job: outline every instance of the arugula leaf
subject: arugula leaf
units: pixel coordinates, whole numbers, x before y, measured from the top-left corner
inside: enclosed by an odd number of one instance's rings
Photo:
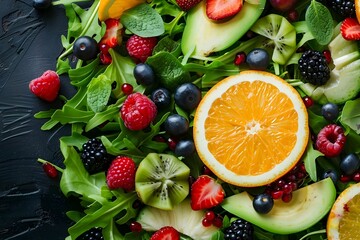
[[[64,163],[66,167],[63,172],[60,182],[60,187],[65,196],[68,196],[72,194],[76,194],[82,196],[82,200],[83,199],[89,202],[97,201],[103,203],[107,202],[107,200],[101,196],[101,186],[106,184],[106,178],[104,172],[96,175],[100,179],[96,179],[95,175],[90,176],[84,167],[79,155],[74,148],[74,147],[66,145],[64,141],[60,139],[60,148],[62,153],[64,157]]]
[[[162,35],[164,32],[164,23],[159,13],[152,8],[148,3],[144,3],[125,11],[122,15],[120,20],[127,30],[131,31],[133,33],[142,37],[153,37]]]
[[[67,1],[64,1],[64,4],[66,15],[68,18],[68,27],[67,36],[61,35],[61,41],[64,48],[64,52],[59,56],[57,66],[59,71],[63,73],[66,68],[67,61],[63,59],[67,56],[72,52],[72,48],[75,40],[80,36],[86,36],[93,37],[98,43],[103,35],[104,35],[106,28],[105,24],[99,25],[98,20],[98,14],[97,14],[100,2],[100,0],[94,0],[94,2],[89,9],[85,10],[80,7],[74,3],[71,3]]]
[[[306,150],[302,158],[303,161],[305,165],[305,168],[309,175],[312,181],[316,182],[317,180],[316,160],[319,156],[325,156],[319,151],[314,149],[313,147],[313,143],[310,139],[309,141]]]
[[[312,1],[307,10],[305,15],[305,19],[309,29],[312,34],[319,44],[323,45],[327,45],[331,40],[333,35],[333,27],[334,29],[332,16],[329,10],[322,4],[314,0],[312,0]]]
[[[105,109],[110,97],[111,91],[111,82],[109,78],[104,74],[102,74],[97,77],[92,79],[89,85],[88,84],[87,97],[87,103],[91,110],[95,112],[96,113],[103,111]]]
[[[342,112],[340,120],[341,123],[348,126],[358,134],[360,134],[360,98],[356,99],[347,101],[344,106],[342,110]]]
[[[85,86],[95,77],[96,77],[103,72],[106,68],[106,66],[102,65],[100,65],[100,60],[101,59],[97,58],[88,64],[82,67],[74,68],[76,69],[71,69],[68,71],[68,75],[70,79],[70,83],[75,86],[78,87]]]

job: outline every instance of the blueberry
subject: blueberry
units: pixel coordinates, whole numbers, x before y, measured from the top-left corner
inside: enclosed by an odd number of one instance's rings
[[[33,7],[36,9],[46,9],[50,7],[52,3],[52,0],[33,0]]]
[[[331,169],[323,173],[322,178],[323,179],[330,177],[332,179],[333,183],[336,183],[339,179],[338,173],[335,170]]]
[[[254,197],[253,202],[253,206],[256,212],[260,213],[261,214],[265,214],[270,212],[274,205],[274,201],[272,197],[269,195],[265,193],[261,194],[260,194]]]
[[[246,58],[246,61],[250,68],[250,69],[257,70],[266,70],[270,62],[270,58],[269,55],[266,50],[260,48],[256,48],[249,52]]]
[[[151,95],[151,99],[159,109],[163,109],[167,107],[171,104],[171,95],[170,91],[164,88],[159,88],[155,90],[154,90]]]
[[[337,105],[333,103],[328,103],[323,105],[321,110],[323,117],[327,120],[332,121],[336,119],[338,117],[339,113],[339,109]]]
[[[175,155],[179,156],[188,157],[192,155],[195,151],[195,145],[193,141],[188,139],[186,140],[181,140],[176,144],[175,151]]]
[[[360,165],[360,160],[358,156],[352,153],[347,155],[341,160],[340,164],[340,168],[343,173],[347,175],[351,175],[357,171],[359,169]]]
[[[74,43],[73,48],[73,52],[74,54],[77,58],[85,61],[95,59],[97,56],[98,52],[98,48],[96,40],[88,36],[80,36]]]
[[[181,108],[186,111],[190,112],[195,109],[198,105],[201,99],[201,92],[199,88],[195,85],[192,83],[185,83],[181,85],[175,90],[174,99],[176,104]]]
[[[140,63],[135,66],[133,73],[136,80],[137,84],[148,86],[154,83],[155,81],[155,76],[153,71],[151,67],[147,64],[143,63]]]
[[[189,129],[189,123],[187,119],[180,115],[176,114],[172,114],[165,120],[164,125],[165,130],[169,135],[174,136],[180,136],[186,133]]]

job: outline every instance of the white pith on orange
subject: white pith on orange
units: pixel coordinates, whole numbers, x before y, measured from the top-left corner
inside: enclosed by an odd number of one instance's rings
[[[302,155],[308,142],[309,135],[307,110],[298,92],[284,80],[273,74],[261,71],[244,71],[237,75],[229,77],[219,82],[208,91],[201,101],[196,111],[194,122],[194,140],[197,151],[202,160],[218,177],[226,182],[239,186],[261,186],[271,182],[285,174],[294,167]]]
[[[339,195],[334,204],[332,208],[328,217],[327,226],[327,234],[328,240],[356,240],[360,239],[360,183],[351,186],[346,189]]]

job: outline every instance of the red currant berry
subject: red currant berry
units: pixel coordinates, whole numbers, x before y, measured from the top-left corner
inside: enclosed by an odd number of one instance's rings
[[[313,106],[314,102],[313,99],[307,96],[305,96],[304,98],[303,96],[303,101],[306,107],[308,108],[312,106]]]
[[[356,182],[360,182],[360,172],[356,172],[354,175],[353,173],[352,180]]]
[[[49,163],[44,163],[43,165],[43,169],[48,177],[52,178],[56,178],[58,174],[58,173],[55,167]]]
[[[288,193],[290,194],[284,194],[282,197],[282,201],[287,203],[291,201],[292,199],[292,193]]]
[[[324,50],[323,52],[324,58],[325,56],[326,61],[328,64],[331,63],[332,60],[331,53],[329,50]]]
[[[205,214],[205,218],[206,218],[211,221],[214,220],[215,216],[215,213],[212,211],[207,211]]]
[[[202,169],[202,174],[206,175],[210,175],[209,176],[213,174],[211,170],[206,166],[204,165]]]
[[[243,52],[239,52],[241,53],[237,53],[234,60],[234,63],[237,67],[238,66],[242,64],[246,61],[246,54]]]
[[[108,52],[110,48],[107,44],[100,44],[99,48],[100,52],[104,53],[108,53]]]
[[[298,20],[299,19],[299,15],[297,11],[294,9],[292,10],[290,10],[287,15],[287,19],[291,22],[294,22]]]
[[[153,140],[157,142],[161,142],[166,143],[166,141],[165,137],[164,137],[161,135],[155,135],[153,138]]]
[[[131,84],[125,83],[123,85],[122,83],[121,89],[124,94],[127,95],[131,94],[133,91],[133,86]]]
[[[203,218],[202,223],[202,224],[204,227],[208,227],[212,225],[212,220],[206,219],[208,218]]]
[[[350,181],[351,179],[351,177],[346,175],[341,175],[340,177],[340,181],[344,183],[346,183]]]
[[[221,216],[217,216],[213,219],[212,224],[216,227],[221,228],[223,225],[223,220]]]
[[[130,223],[130,231],[133,232],[141,232],[142,228],[141,224],[138,222],[134,222]]]
[[[176,140],[178,139],[172,138],[168,138],[167,142],[169,149],[173,151],[174,150],[175,150],[176,145],[178,141]]]
[[[284,193],[284,192],[280,190],[281,191],[275,191],[271,193],[271,197],[275,200],[276,199],[281,199]]]
[[[100,53],[100,60],[103,65],[107,65],[111,64],[112,60],[112,58],[110,54],[109,53],[101,52]]]

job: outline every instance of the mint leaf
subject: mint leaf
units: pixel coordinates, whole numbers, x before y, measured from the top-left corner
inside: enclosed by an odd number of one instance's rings
[[[175,56],[179,57],[181,53],[181,49],[180,42],[176,41],[175,41],[168,36],[166,36],[160,40],[154,48],[153,51],[153,55],[154,55],[160,52],[165,51],[171,53]]]
[[[125,26],[125,28],[133,33],[142,37],[152,37],[159,36],[164,33],[164,23],[161,16],[151,7],[145,3],[139,5],[124,12],[120,19],[121,23]]]
[[[308,27],[310,31],[319,44],[323,45],[327,45],[331,40],[333,35],[333,21],[332,16],[329,10],[322,4],[314,0],[312,0],[312,1],[307,10],[305,15],[305,19]]]
[[[92,79],[88,87],[87,96],[87,102],[90,109],[96,113],[103,111],[105,109],[111,94],[111,82],[106,75],[102,74],[103,75],[100,75],[96,78]]]
[[[360,98],[356,99],[347,101],[344,106],[342,112],[342,114],[340,120],[342,124],[346,125],[356,132],[358,134],[360,134]]]
[[[190,82],[190,76],[189,72],[185,70],[183,66],[180,62],[175,56],[170,53],[166,52],[161,52],[152,56],[147,59],[147,63],[151,66],[154,71],[156,76],[165,87],[171,90],[173,90],[179,85],[186,82]]]

